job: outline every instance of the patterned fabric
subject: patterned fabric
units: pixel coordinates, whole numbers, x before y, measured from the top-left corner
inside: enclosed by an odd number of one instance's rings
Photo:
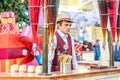
[[[15,13],[11,11],[7,12],[3,12],[1,13],[1,17],[15,17]]]
[[[10,29],[8,28],[10,28],[9,25],[10,24],[2,24],[1,31],[4,33],[9,33],[10,31]]]
[[[16,23],[2,23],[1,32],[4,33],[19,33],[18,24]]]
[[[80,53],[81,55],[82,51],[82,45],[77,43],[74,44],[75,48],[75,53],[78,54]]]

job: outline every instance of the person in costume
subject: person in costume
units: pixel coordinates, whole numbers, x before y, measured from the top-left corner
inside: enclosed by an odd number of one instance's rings
[[[71,68],[72,70],[76,70],[78,69],[78,65],[75,52],[74,47],[74,41],[73,37],[69,34],[72,23],[73,23],[70,17],[70,15],[66,14],[60,14],[57,19],[57,31],[56,29],[54,37],[54,41],[55,47],[54,45],[53,53],[49,51],[48,58],[48,70],[49,72],[53,71],[51,72],[56,71],[60,71],[60,62],[58,58],[58,51],[59,49],[61,55],[65,50],[65,46],[69,47],[67,49],[68,54],[72,56],[71,64]]]

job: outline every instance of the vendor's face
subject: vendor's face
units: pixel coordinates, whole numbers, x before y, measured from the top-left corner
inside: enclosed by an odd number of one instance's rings
[[[73,23],[64,21],[63,20],[62,24],[59,24],[59,30],[65,34],[68,34],[70,32],[71,24]]]

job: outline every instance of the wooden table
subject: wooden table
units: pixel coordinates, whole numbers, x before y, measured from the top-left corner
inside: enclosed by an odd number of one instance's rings
[[[36,73],[0,73],[0,80],[97,80],[95,79],[104,80],[119,80],[120,74],[120,68],[115,68],[111,69],[100,69],[102,70],[98,69],[89,69],[91,70],[84,69],[80,69],[77,71],[71,71],[70,73],[66,74],[60,74],[59,72],[55,72],[51,74],[53,75],[45,76],[39,75]],[[110,79],[107,79],[108,78]]]
[[[95,79],[100,80],[119,80],[120,78],[120,62],[115,62],[115,66],[117,66],[117,68],[113,68],[99,69],[87,69],[79,68],[78,71],[76,71],[72,70],[70,73],[62,74],[59,72],[52,72],[52,74],[50,75],[44,76],[46,75],[35,73],[22,73],[18,72],[14,73],[4,73],[6,72],[0,73],[0,80],[97,80]],[[98,61],[80,61],[78,62],[79,64],[80,65],[88,66],[93,65],[97,65],[98,63]]]

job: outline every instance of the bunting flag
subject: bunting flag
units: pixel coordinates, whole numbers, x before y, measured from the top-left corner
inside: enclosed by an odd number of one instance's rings
[[[48,31],[49,43],[54,42],[54,37],[55,27],[56,19],[58,8],[58,6],[57,6],[59,3],[58,4],[59,0],[47,0],[47,4],[48,8],[47,10],[48,12],[47,19],[48,17],[48,22],[49,26],[48,27]]]
[[[120,42],[120,0],[119,1],[119,5],[118,12],[117,25],[117,42]]]
[[[103,36],[103,41],[106,42],[106,37],[107,29],[106,31],[107,27],[108,18],[107,9],[107,5],[105,1],[106,0],[98,0],[98,4],[100,17],[101,24]]]
[[[108,11],[110,23],[112,34],[112,38],[113,40],[112,39],[113,42],[117,41],[117,19],[118,5],[118,0],[106,0]]]
[[[44,0],[28,0],[29,6],[29,15],[30,13],[29,17],[30,21],[30,25],[32,26],[33,38],[34,39],[33,42],[36,43],[37,37],[37,35],[38,24],[39,16],[40,8],[42,5],[42,1]]]

